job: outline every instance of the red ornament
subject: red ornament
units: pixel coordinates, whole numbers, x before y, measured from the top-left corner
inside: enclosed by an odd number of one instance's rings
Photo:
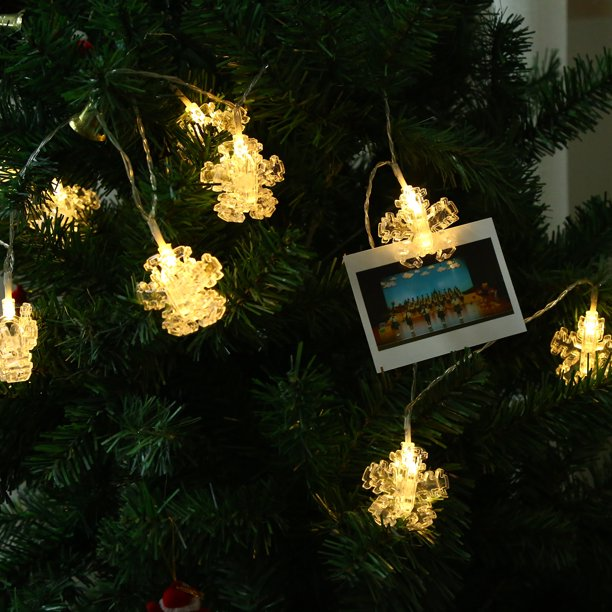
[[[164,592],[162,597],[159,602],[150,601],[146,605],[147,612],[210,612],[209,609],[201,606],[201,593],[181,581],[174,581]]]
[[[93,48],[93,44],[86,39],[81,39],[77,41],[77,45],[79,53],[84,56],[88,54]]]
[[[76,30],[73,34],[73,38],[76,39],[76,44],[78,51],[81,56],[87,55],[93,48],[93,44],[88,40],[88,36],[84,31]]]
[[[19,307],[23,302],[27,301],[26,294],[25,290],[19,285],[14,287],[12,293],[12,297],[15,301]]]

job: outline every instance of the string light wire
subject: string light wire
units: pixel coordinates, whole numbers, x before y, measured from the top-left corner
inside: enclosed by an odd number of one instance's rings
[[[540,317],[555,307],[572,291],[576,288],[583,285],[595,286],[593,282],[587,279],[579,279],[567,287],[554,299],[530,316],[523,320],[527,324]],[[412,397],[410,403],[406,405],[404,412],[405,418],[409,420],[414,406],[433,388],[443,380],[457,368],[461,362],[459,361],[449,367],[441,374],[430,382],[416,397]],[[488,342],[478,349],[469,354],[468,359],[483,352],[492,346],[498,340],[493,340]],[[413,389],[416,381],[413,377]],[[413,375],[416,377],[416,370]]]

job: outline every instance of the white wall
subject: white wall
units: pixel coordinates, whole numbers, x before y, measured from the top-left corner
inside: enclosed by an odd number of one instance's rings
[[[569,145],[569,166],[570,170],[569,197],[573,207],[577,206],[593,195],[603,195],[606,191],[612,198],[612,115],[607,115],[600,122],[595,131],[585,134],[580,141],[575,141]],[[601,52],[604,46],[612,47],[612,0],[569,0],[568,26],[568,53],[570,58],[578,54],[592,56]]]
[[[528,27],[533,30],[534,54],[543,54],[553,49],[557,51],[562,62],[571,65],[574,57],[578,55],[591,57],[601,52],[604,47],[612,47],[612,0],[496,0],[497,7],[523,16]],[[572,210],[593,195],[612,194],[612,115],[607,115],[599,122],[594,132],[590,132],[570,144],[567,151],[563,151],[545,159],[541,166],[541,177],[545,184],[543,200],[550,208],[549,219],[552,229],[559,225]]]
[[[531,56],[528,60],[533,63],[538,56],[542,57],[552,50],[556,51],[562,63],[566,64],[568,53],[567,45],[568,33],[567,6],[568,0],[497,0],[497,9],[505,9],[507,13],[522,15],[525,19],[525,24],[533,33],[532,38],[533,44]],[[549,207],[547,218],[552,231],[562,223],[571,210],[569,195],[569,158],[567,150],[563,150],[543,159],[540,168],[540,175],[544,185],[542,200]]]

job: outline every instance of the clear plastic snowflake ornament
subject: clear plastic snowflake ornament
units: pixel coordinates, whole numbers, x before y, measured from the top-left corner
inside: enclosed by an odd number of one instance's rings
[[[9,383],[23,382],[29,379],[33,369],[31,351],[36,346],[38,335],[38,329],[36,321],[32,317],[32,306],[28,303],[24,303],[17,308],[13,299],[9,297],[2,300],[2,317],[0,317],[0,380]]]
[[[432,508],[432,501],[447,497],[448,477],[440,467],[434,471],[427,470],[424,462],[427,457],[427,452],[408,441],[403,441],[400,450],[391,452],[389,456],[390,461],[384,460],[369,465],[365,470],[363,476],[363,487],[370,490],[378,496],[368,508],[377,524],[387,526],[394,526],[399,519],[408,530],[423,530],[431,525],[436,516]]]
[[[255,139],[242,134],[242,115],[238,106],[234,111],[235,117],[234,126],[230,129],[233,140],[222,143],[218,149],[221,156],[218,163],[207,161],[201,171],[201,182],[213,185],[212,189],[220,193],[214,209],[222,220],[229,222],[244,222],[246,213],[255,219],[263,219],[272,215],[278,202],[268,188],[283,180],[285,170],[283,162],[275,155],[265,160],[260,153],[264,146]]]
[[[157,254],[151,257],[145,262],[144,267],[150,274],[151,282],[139,282],[136,294],[146,310],[162,310],[163,326],[171,335],[181,336],[195,332],[200,327],[205,327],[213,324],[219,320],[225,312],[226,300],[219,292],[212,288],[223,275],[221,265],[217,258],[207,253],[203,254],[199,261],[191,257],[191,248],[187,246],[179,246],[173,249],[169,244],[161,243]]]
[[[449,242],[443,231],[459,219],[456,205],[446,198],[442,198],[438,201],[432,204],[426,199],[427,191],[423,188],[413,187],[407,184],[402,187],[402,191],[399,198],[395,203],[398,213],[386,213],[379,223],[378,234],[383,243],[394,242],[400,243],[398,253],[399,262],[409,268],[417,268],[422,266],[424,256],[428,254],[435,254],[437,261],[443,261],[451,257],[455,250],[455,246]]]
[[[100,208],[100,199],[94,191],[76,185],[72,186],[64,186],[59,180],[54,183],[54,192],[45,200],[45,214],[53,218],[60,216],[75,222],[75,226],[86,221],[87,214],[93,210]],[[30,220],[30,227],[40,227],[44,218],[40,218]]]
[[[249,120],[245,109],[241,107],[234,109],[221,109],[213,102],[206,103],[200,106],[182,97],[185,107],[185,117],[180,120],[181,123],[185,124],[185,118],[191,123],[203,127],[212,127],[218,131],[227,131],[231,133],[235,132],[235,125],[237,120],[242,128]]]
[[[604,335],[605,318],[598,316],[595,298],[586,314],[579,318],[577,331],[568,332],[567,328],[563,327],[555,333],[551,342],[551,353],[560,356],[564,361],[556,368],[556,373],[568,383],[572,380],[576,381],[587,376],[591,370],[603,369],[605,375],[609,371],[612,354],[612,335]]]

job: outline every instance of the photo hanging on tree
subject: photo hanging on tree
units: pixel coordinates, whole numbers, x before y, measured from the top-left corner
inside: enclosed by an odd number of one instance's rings
[[[433,254],[425,257],[421,268],[407,268],[398,261],[410,254],[411,245],[396,243],[345,256],[344,260],[376,370],[385,371],[523,332],[526,328],[491,218],[443,230],[456,249],[448,259],[438,262]]]

